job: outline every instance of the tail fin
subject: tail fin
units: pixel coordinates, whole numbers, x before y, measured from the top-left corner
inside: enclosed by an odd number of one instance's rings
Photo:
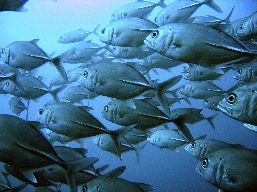
[[[163,2],[166,0],[161,0],[155,5],[158,6],[159,6],[163,8],[167,7],[167,5]]]
[[[110,171],[110,172],[105,175],[106,176],[110,177],[115,178],[119,177],[122,173],[123,174],[126,169],[126,167],[124,166],[120,166],[122,167],[118,167]]]
[[[190,131],[186,125],[185,124],[183,120],[177,119],[174,123],[179,129],[183,134],[190,142],[194,142],[194,139]]]
[[[57,70],[61,76],[65,81],[68,81],[68,78],[64,68],[61,63],[60,61],[60,57],[58,56],[54,58],[50,61],[54,64],[54,65]]]
[[[218,113],[215,114],[207,118],[206,119],[214,130],[215,130],[215,126],[213,121],[214,119],[218,114]]]
[[[166,90],[178,83],[180,81],[182,77],[181,75],[177,76],[176,76],[165,81],[159,84],[158,87],[156,94],[156,96],[163,108],[165,113],[168,115],[170,115],[170,112],[169,105],[165,97],[165,94]]]
[[[227,16],[224,20],[225,23],[227,24],[231,22],[230,20],[232,15],[234,11],[235,6],[233,6],[233,7]]]
[[[220,13],[223,13],[222,9],[213,1],[215,0],[204,0],[204,3],[210,7],[211,8]]]
[[[91,33],[92,33],[98,37],[99,37],[99,34],[97,32],[98,28],[99,30],[100,24],[98,24]]]
[[[53,98],[55,102],[59,102],[59,98],[58,98],[57,94],[63,90],[68,86],[65,85],[60,85],[62,86],[58,86],[57,88],[51,90],[51,88],[49,88],[49,92]]]

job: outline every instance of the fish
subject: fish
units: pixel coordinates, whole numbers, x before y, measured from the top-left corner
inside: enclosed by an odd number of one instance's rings
[[[171,23],[181,23],[186,22],[193,13],[200,7],[205,4],[212,8],[213,9],[218,12],[222,12],[221,8],[212,0],[202,0],[198,1],[190,0],[177,0],[161,10],[155,18],[154,20],[156,24],[160,26]]]
[[[224,75],[224,72],[219,71],[214,69],[212,69],[198,65],[185,65],[187,66],[183,66],[182,73],[183,78],[187,80],[194,81],[200,81],[213,80],[217,79],[223,75]]]
[[[146,18],[152,11],[155,7],[159,6],[163,8],[164,7],[166,7],[164,0],[160,0],[158,3],[154,3],[141,0],[143,1],[138,1],[127,4],[115,10],[114,11],[111,16],[111,21],[113,21],[125,18],[135,17],[143,19],[147,19]]]
[[[84,87],[80,85],[74,85],[76,86],[71,86],[64,90],[63,98],[68,101],[72,103],[78,103],[82,101],[84,99],[93,99],[98,96],[98,95],[93,92],[90,91]]]
[[[101,50],[105,48],[105,46],[101,46],[97,44],[90,41],[83,41],[78,43],[64,52],[55,58],[58,63],[65,63],[74,64],[83,63],[87,61],[93,56]]]
[[[239,192],[252,191],[256,191],[257,189],[256,178],[257,180],[257,160],[256,151],[247,149],[236,149],[226,148],[218,151],[207,156],[197,165],[196,170],[200,176],[211,184],[224,191],[230,192],[235,191]]]
[[[9,11],[24,12],[28,10],[23,7],[25,3],[27,3],[28,0],[3,0],[5,1],[1,1],[0,4],[0,12],[5,11]]]
[[[19,116],[21,112],[22,112],[26,109],[27,109],[26,105],[23,103],[21,98],[15,97],[11,97],[10,102],[9,100],[9,105],[12,112]]]
[[[114,123],[125,126],[134,125],[137,129],[144,130],[158,126],[167,123],[174,123],[185,136],[187,138],[191,141],[193,140],[193,137],[185,124],[184,125],[185,121],[181,121],[183,114],[179,116],[177,114],[174,110],[171,111],[171,115],[168,115],[161,110],[157,107],[150,103],[144,100],[135,99],[128,101],[122,101],[114,100],[104,107],[102,114],[104,118]]]
[[[197,139],[193,142],[195,143],[186,144],[185,149],[188,153],[194,157],[199,160],[203,160],[203,159],[211,154],[216,152],[225,148],[236,148],[234,149],[244,148],[244,146],[239,144],[232,144],[219,140],[211,139],[207,139],[203,138],[201,139]]]
[[[27,70],[32,70],[39,67],[47,62],[51,62],[63,78],[67,80],[67,75],[62,65],[60,65],[59,60],[56,56],[56,58],[50,58],[36,43],[40,40],[38,39],[34,39],[30,41],[16,41],[11,43],[1,50],[1,58],[3,62],[11,66],[12,67],[19,68]]]
[[[248,17],[247,18],[240,26],[237,30],[236,35],[240,37],[238,38],[243,38],[245,40],[249,40],[256,37],[257,35],[257,30],[256,26],[257,18],[257,12],[255,12]]]
[[[187,83],[178,88],[176,91],[185,96],[197,99],[203,99],[205,100],[211,97],[215,96],[219,96],[222,94],[224,95],[226,92],[221,89],[221,88],[210,82],[206,81],[196,82],[198,81],[194,81]]]
[[[255,82],[257,81],[257,68],[254,64],[256,63],[254,62],[255,63],[250,63],[250,65],[245,65],[241,67],[237,70],[237,74],[233,77],[240,83]]]
[[[84,40],[91,34],[96,34],[94,35],[98,36],[97,31],[100,25],[97,25],[92,32],[89,31],[82,28],[80,28],[76,30],[68,32],[65,33],[60,36],[57,41],[59,43],[66,44],[80,42]]]
[[[257,95],[256,90],[256,83],[248,83],[248,84],[232,87],[224,97],[222,101],[220,101],[217,108],[222,112],[227,115],[233,118],[242,122],[254,125],[257,125],[256,116],[255,110],[256,111],[255,105],[256,107],[255,99]]]
[[[119,140],[120,146],[120,154],[133,150],[136,152],[137,158],[138,156],[137,152],[139,149],[143,149],[138,146],[135,146],[138,144],[144,141],[145,141],[147,136],[145,132],[141,130],[133,128],[130,131],[123,133]],[[111,135],[105,134],[100,134],[102,135],[98,135],[93,138],[93,142],[100,148],[115,155],[119,157],[119,153],[116,148],[115,145],[115,144],[110,136]],[[123,132],[123,129],[125,129],[125,127],[118,129],[117,132]]]
[[[178,130],[167,128],[169,129],[162,129],[154,131],[152,134],[151,133],[147,139],[149,143],[162,149],[176,150],[178,148],[183,146],[184,145],[189,143],[189,141],[181,135],[178,131]]]
[[[138,47],[126,47],[114,46],[110,46],[111,51],[111,57],[117,58],[128,59],[133,59],[135,58],[142,59],[152,54],[154,52],[148,49],[143,47],[144,46]]]
[[[1,64],[0,65],[0,79],[7,77],[9,77],[13,76],[18,73],[19,73],[17,69],[13,67],[10,66],[10,65],[3,63]]]
[[[71,182],[73,176],[72,174],[71,167],[68,167],[65,163],[56,153],[50,144],[39,131],[37,127],[36,129],[33,125],[22,119],[11,115],[1,114],[0,117],[1,142],[0,152],[0,161],[20,169],[34,169],[49,165],[56,164],[62,167],[67,174],[67,179],[69,180],[70,188],[72,189],[77,186]],[[73,192],[75,190],[70,190]],[[30,175],[32,176],[32,172]]]
[[[80,84],[97,94],[123,100],[130,99],[138,96],[142,94],[147,91],[153,91],[157,99],[162,105],[166,113],[169,113],[169,110],[165,100],[164,92],[169,88],[179,82],[182,76],[176,76],[169,79],[163,82],[158,84],[148,81],[142,74],[132,67],[128,65],[117,63],[112,62],[110,63],[101,63],[85,69],[79,80]],[[116,88],[119,87],[119,89]]]
[[[92,115],[88,111],[88,107],[80,106],[75,106],[69,103],[55,103],[53,104],[49,104],[45,106],[38,110],[36,117],[37,121],[41,123],[45,127],[50,130],[54,132],[68,137],[74,139],[72,140],[77,141],[80,139],[94,136],[105,133],[110,135],[112,137],[117,148],[119,151],[119,145],[117,142],[119,138],[123,133],[116,133],[118,132],[108,130],[103,124]],[[124,132],[128,130],[125,128]],[[132,128],[128,128],[129,131]]]
[[[235,62],[236,60],[253,59],[256,57],[256,53],[252,51],[247,49],[243,43],[229,35],[225,33],[219,31],[208,26],[198,24],[188,23],[174,23],[162,26],[157,29],[152,31],[146,38],[144,41],[146,45],[155,50],[159,53],[170,58],[183,62],[201,65],[207,67],[209,67],[224,63],[231,62]]]
[[[120,46],[129,47],[138,47],[143,45],[144,44],[144,40],[147,35],[149,35],[152,30],[158,28],[158,26],[150,21],[134,17],[132,18],[126,18],[119,20],[111,22],[108,25],[102,29],[100,35],[99,33],[99,38],[102,42],[107,44],[108,45]]]
[[[119,178],[104,176],[98,176],[98,177],[92,180],[81,187],[79,191],[82,192],[95,192],[99,191],[104,192],[118,192],[116,191],[123,192],[132,192],[130,191],[137,192],[146,192],[155,190],[149,185],[142,183],[131,182],[123,179]]]

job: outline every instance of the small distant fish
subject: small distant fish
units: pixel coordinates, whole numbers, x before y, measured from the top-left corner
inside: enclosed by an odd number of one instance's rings
[[[72,43],[80,42],[86,39],[90,34],[94,34],[98,36],[97,32],[97,28],[98,29],[100,25],[97,25],[93,31],[91,32],[87,30],[81,28],[77,30],[68,32],[65,33],[60,36],[57,41],[59,43],[65,44]]]
[[[26,105],[23,103],[21,98],[16,97],[12,97],[9,102],[9,105],[12,112],[19,116],[21,112],[22,112],[26,109],[27,109]]]
[[[188,23],[175,23],[171,24],[165,25],[157,29],[152,31],[150,35],[148,35],[144,41],[146,45],[155,50],[159,53],[170,58],[183,62],[196,64],[208,67],[223,63],[230,62],[237,60],[242,60],[250,58],[254,59],[257,54],[247,49],[244,44],[240,41],[224,33],[210,27],[203,25]]]
[[[155,23],[160,26],[171,23],[181,23],[186,22],[191,15],[201,6],[205,4],[207,5],[218,12],[222,12],[221,8],[212,0],[203,0],[199,1],[189,0],[177,0],[161,10],[155,18]]]
[[[197,65],[186,65],[188,66],[184,66],[182,70],[182,74],[185,79],[193,81],[198,81],[213,80],[217,79],[223,75],[224,75],[224,73],[220,71],[220,72],[216,70],[201,66]]]
[[[145,37],[154,29],[158,28],[159,27],[155,24],[151,22],[146,20],[133,17],[134,18],[126,18],[109,23],[106,27],[101,30],[100,36],[100,40],[105,43],[109,45],[119,46],[132,47],[138,47],[143,45]]]
[[[3,11],[14,11],[21,12],[28,11],[22,6],[26,3],[27,3],[28,0],[1,0],[0,3],[0,12]]]
[[[236,33],[236,35],[245,40],[249,40],[253,38],[256,38],[257,36],[257,29],[256,25],[257,19],[257,12],[254,13],[247,18],[240,26]]]
[[[176,150],[178,148],[190,142],[177,131],[172,129],[161,129],[155,131],[151,134],[149,136],[147,139],[151,144],[156,146],[160,148],[164,148],[172,150]]]
[[[197,99],[207,99],[210,97],[216,96],[220,96],[221,94],[225,94],[225,91],[224,91],[220,88],[214,84],[210,82],[206,81],[200,82],[194,81],[196,82],[190,82],[183,85],[177,89],[177,92],[186,96],[189,97]]]
[[[112,13],[111,17],[111,21],[113,21],[125,18],[131,17],[135,17],[145,19],[155,7],[159,6],[163,8],[164,7],[166,7],[164,0],[160,0],[158,3],[154,3],[146,1],[141,0],[139,1],[133,2],[125,5],[117,9]]]
[[[204,179],[211,184],[223,191],[235,191],[240,192],[253,191],[257,191],[257,185],[256,181],[257,177],[257,156],[255,150],[245,149],[241,149],[225,148],[218,151],[207,156],[197,165],[196,170],[199,175]]]
[[[257,125],[256,106],[257,88],[257,84],[255,83],[250,83],[241,85],[237,86],[231,89],[228,93],[218,105],[218,109],[222,112],[231,117],[238,120],[248,124]]]

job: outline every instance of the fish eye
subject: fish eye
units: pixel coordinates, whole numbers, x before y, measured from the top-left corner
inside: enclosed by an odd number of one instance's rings
[[[196,144],[195,143],[191,143],[191,147],[194,148],[196,147]]]
[[[155,30],[157,31],[153,31],[151,36],[153,37],[151,38],[157,38],[157,37],[159,33],[159,31]]]
[[[101,31],[102,35],[103,34],[105,33],[105,29],[104,27]]]
[[[2,48],[1,53],[4,54],[4,49],[3,50]]]
[[[206,158],[205,157],[202,161],[202,166],[203,168],[207,168],[208,164],[208,159]]]
[[[82,192],[87,192],[88,188],[87,185],[86,185],[82,187]]]
[[[242,69],[238,70],[238,73],[239,75],[242,74]]]
[[[115,47],[113,47],[113,51],[116,51],[117,48]]]
[[[86,71],[83,72],[83,77],[87,78],[86,77],[88,76],[88,72]]]
[[[8,85],[11,83],[7,82],[5,84],[6,86],[10,86]]]
[[[96,190],[99,191],[100,191],[100,190],[99,186],[96,186]]]
[[[243,28],[243,24],[241,24],[239,28],[242,30]]]
[[[104,111],[107,112],[108,112],[108,108],[107,104],[104,108]]]
[[[226,98],[227,102],[231,104],[232,104],[236,101],[237,95],[234,93],[229,94]]]
[[[40,115],[42,115],[44,111],[43,109],[40,109],[39,112]]]

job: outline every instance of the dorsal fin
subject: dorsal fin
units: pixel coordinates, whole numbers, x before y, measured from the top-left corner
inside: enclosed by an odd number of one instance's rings
[[[40,40],[38,38],[36,39],[34,39],[30,41],[31,43],[36,44],[38,44],[36,43]]]

